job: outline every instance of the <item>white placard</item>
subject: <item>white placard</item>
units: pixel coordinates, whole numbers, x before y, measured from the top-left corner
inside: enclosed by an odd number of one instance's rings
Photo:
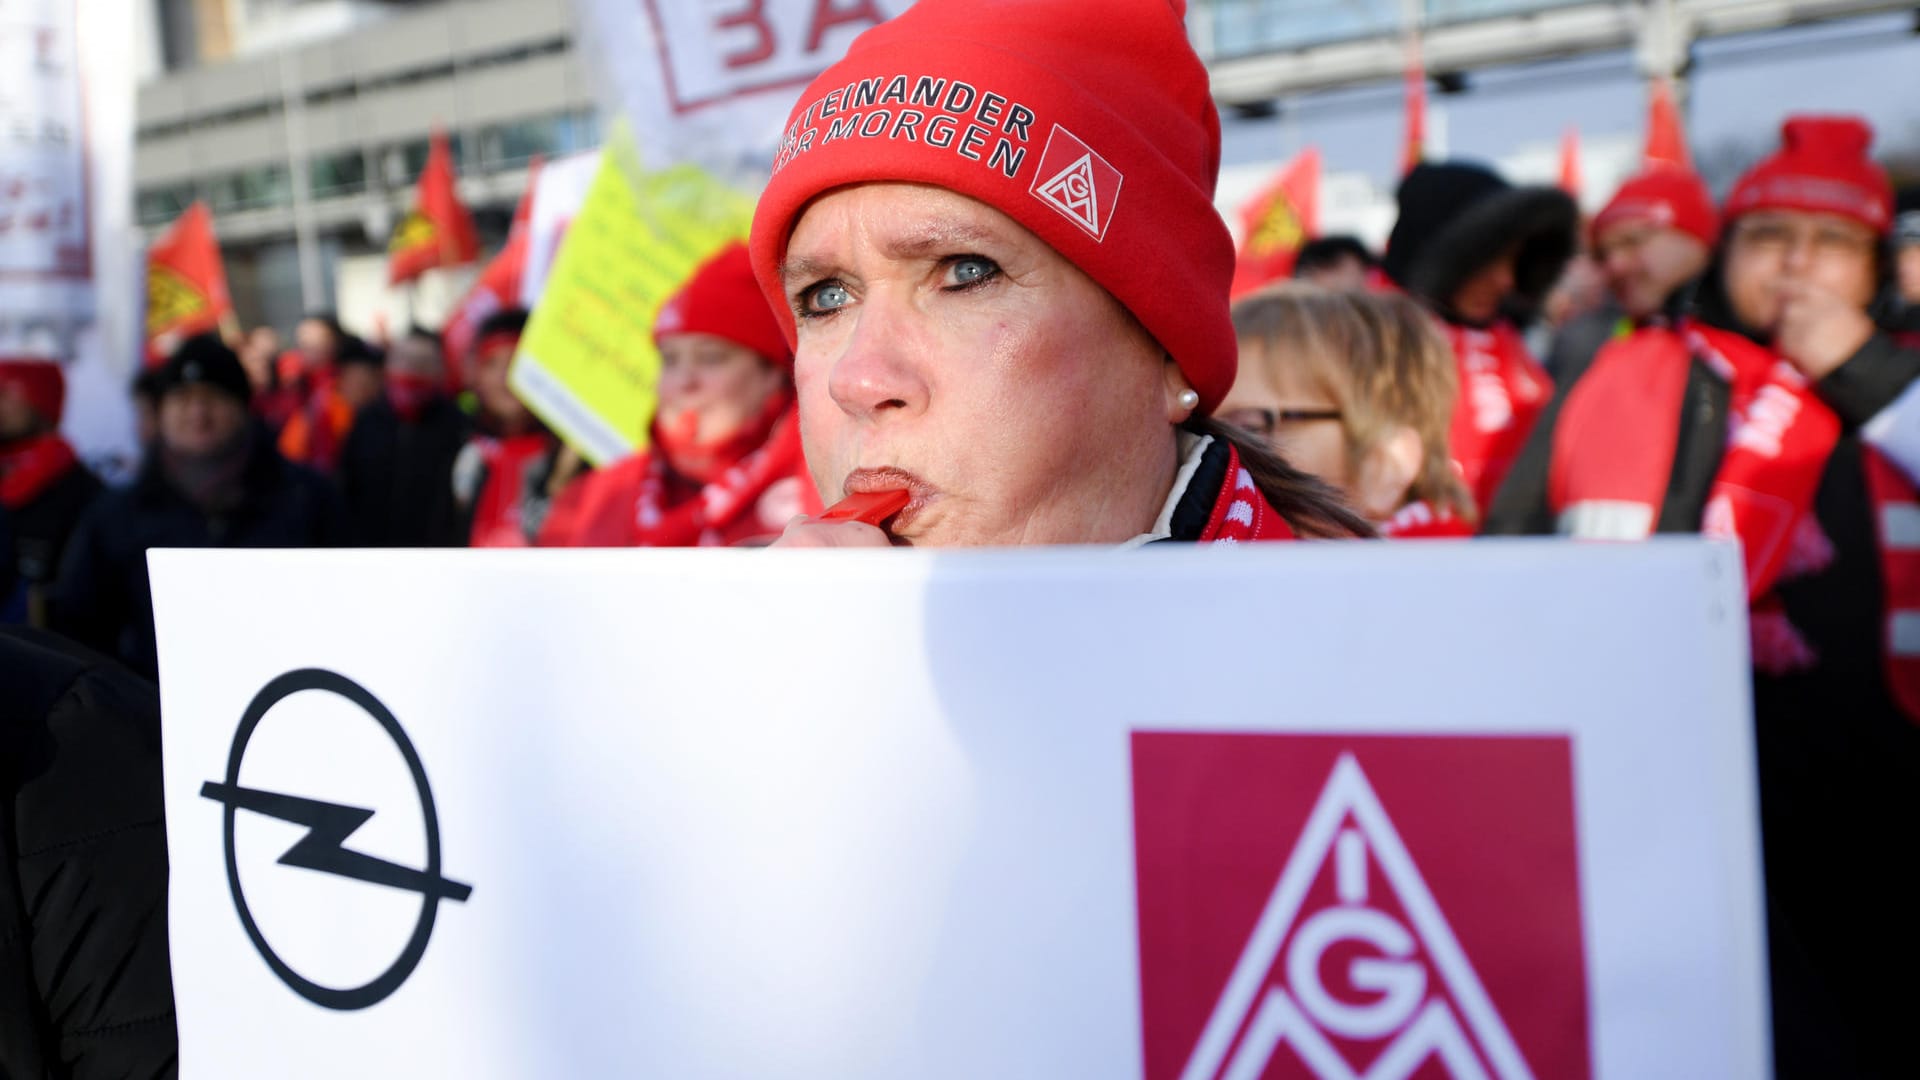
[[[1756,805],[1739,555],[1730,545],[1667,540],[1610,547],[1538,541],[989,552],[157,552],[151,557],[160,646],[175,989],[184,1076],[1171,1077],[1339,1075],[1328,1052],[1365,1074],[1369,1055],[1441,1061],[1456,1077],[1749,1078],[1769,1072]],[[261,624],[260,596],[302,617]]]
[[[708,0],[696,4],[669,0],[574,0],[581,41],[601,87],[602,103],[609,115],[625,114],[633,125],[645,159],[654,166],[690,160],[730,183],[763,182],[791,107],[808,81],[842,57],[857,34],[903,12],[913,0]]]

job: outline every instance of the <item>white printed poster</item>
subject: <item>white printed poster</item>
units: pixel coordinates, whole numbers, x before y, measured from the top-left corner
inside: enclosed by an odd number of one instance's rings
[[[600,85],[602,105],[609,115],[624,114],[632,124],[645,161],[652,167],[685,161],[703,167],[721,179],[738,184],[762,184],[792,106],[809,81],[843,56],[851,42],[863,31],[903,12],[912,0],[573,0],[581,45]]]
[[[1281,545],[1233,550],[930,552],[156,552],[152,557],[160,645],[173,974],[185,1077],[596,1076],[859,1078],[1457,1078],[1461,1080],[1744,1080],[1769,1074],[1762,908],[1741,570],[1733,547],[1680,539],[1625,547],[1536,542]],[[301,617],[261,633],[255,598],[270,590]]]

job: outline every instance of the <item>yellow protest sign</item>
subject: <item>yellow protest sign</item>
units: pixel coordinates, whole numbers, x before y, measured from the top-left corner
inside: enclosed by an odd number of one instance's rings
[[[509,379],[513,392],[588,461],[599,466],[644,448],[656,405],[661,360],[651,334],[658,311],[692,272],[727,243],[747,236],[753,204],[695,166],[682,164],[653,172],[643,168],[638,148],[624,124],[616,124],[581,209],[570,225],[515,357]]]

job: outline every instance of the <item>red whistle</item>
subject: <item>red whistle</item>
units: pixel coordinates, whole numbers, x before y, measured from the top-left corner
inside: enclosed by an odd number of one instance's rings
[[[876,527],[882,527],[884,522],[903,511],[911,500],[911,494],[905,489],[858,493],[848,496],[824,512],[818,520],[824,522],[857,521]]]

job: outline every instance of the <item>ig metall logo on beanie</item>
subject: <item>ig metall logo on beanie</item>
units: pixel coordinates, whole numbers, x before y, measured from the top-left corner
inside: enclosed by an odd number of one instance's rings
[[[361,684],[335,672],[306,668],[277,676],[252,698],[235,732],[224,777],[204,783],[201,796],[222,804],[226,868],[234,904],[245,933],[269,968],[292,990],[317,1005],[339,1010],[365,1009],[389,997],[412,975],[426,952],[441,902],[465,902],[473,888],[442,875],[442,834],[422,759],[392,711]]]
[[[1060,213],[1098,241],[1102,241],[1113,216],[1124,177],[1121,173],[1070,131],[1055,123],[1042,154],[1031,194]]]
[[[1144,1053],[1147,1080],[1215,1080],[1219,1078],[1585,1080],[1591,1073],[1570,741],[1563,737],[1360,737],[1136,732],[1132,744]]]

